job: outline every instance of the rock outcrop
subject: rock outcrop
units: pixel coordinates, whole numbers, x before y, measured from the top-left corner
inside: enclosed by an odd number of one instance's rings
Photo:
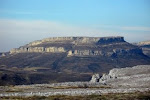
[[[99,74],[95,74],[91,76],[93,77],[91,78],[90,82],[95,83],[95,82],[99,82],[100,77]]]
[[[108,75],[112,76],[113,77],[117,77],[128,76],[140,74],[148,74],[146,73],[150,74],[150,65],[141,65],[137,66],[124,68],[115,68],[111,70],[110,71]]]
[[[10,54],[17,53],[21,53],[34,52],[38,52],[42,53],[43,52],[56,53],[66,52],[64,48],[62,47],[45,47],[47,48],[41,47],[21,47],[19,48],[18,48],[10,50]]]
[[[4,57],[8,56],[10,52],[1,52],[0,55],[0,57]]]
[[[101,55],[101,56],[105,54],[103,52],[99,50],[100,51],[96,50],[71,50],[69,51],[68,52],[68,57],[71,56],[88,56]]]
[[[150,65],[141,65],[137,66],[124,68],[115,68],[109,71],[109,74],[102,74],[104,75],[100,78],[93,78],[93,75],[91,81],[95,82],[99,82],[105,84],[107,84],[115,86],[133,87],[149,87],[150,85]],[[93,81],[93,79],[100,80],[98,81]]]
[[[137,54],[135,53],[140,54],[141,53],[142,55],[142,50],[138,48],[133,48],[135,49],[114,49],[110,51],[107,51],[107,52],[104,50],[93,50],[89,49],[83,50],[72,50],[68,51],[68,57],[73,56],[113,56],[120,55],[133,54]]]

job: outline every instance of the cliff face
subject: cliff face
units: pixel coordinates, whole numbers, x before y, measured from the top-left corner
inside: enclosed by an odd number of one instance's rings
[[[140,46],[138,47],[142,48],[143,53],[148,56],[150,57],[150,41],[143,41],[141,42],[140,42],[134,45]]]
[[[104,50],[103,48],[107,47],[108,46],[119,45],[123,45],[127,44],[124,40],[124,38],[122,37],[55,37],[53,38],[47,38],[45,39],[32,42],[22,47],[10,50],[10,54],[19,53],[26,53],[30,52],[30,53],[34,52],[43,53],[61,53],[65,52],[67,53],[67,57],[74,56],[108,56],[112,56],[122,54],[122,55],[126,54],[137,53],[142,53],[142,50],[138,48],[114,48],[110,50]],[[56,43],[56,46],[43,46],[41,45],[48,44],[54,44],[52,43]],[[67,44],[71,46],[72,47],[68,49],[68,48],[63,47],[63,44]],[[62,46],[57,45],[59,44],[62,44]]]
[[[107,44],[111,45],[113,43],[121,43],[119,42],[123,43],[125,42],[123,37],[56,37],[52,38],[48,38],[41,40],[35,41],[28,44],[19,48],[14,49],[10,50],[10,52],[11,54],[16,53],[34,52],[51,52],[55,53],[62,52],[66,52],[70,49],[68,49],[62,46],[57,46],[57,44],[69,44],[73,47],[70,48],[74,49],[74,47],[85,46],[91,47],[95,46],[95,47],[99,45],[107,45]],[[45,44],[56,44],[56,46],[42,46],[43,45]],[[76,51],[83,52],[89,51],[91,50],[87,49],[87,47],[85,51],[84,50],[80,51],[81,50],[75,50],[76,53]],[[94,51],[97,52],[99,51]],[[40,44],[41,46],[39,46]]]
[[[41,47],[21,47],[19,48],[18,48],[10,50],[10,54],[17,53],[25,53],[32,52],[30,53],[34,52],[38,52],[40,53],[47,52],[54,53],[65,52],[64,48],[62,47],[45,47],[47,48]]]
[[[133,49],[113,49],[112,51],[106,52],[108,51],[98,50],[73,50],[75,51],[70,50],[68,53],[68,57],[71,56],[110,56],[121,55],[130,54],[134,54],[139,53],[140,54],[141,53],[142,55],[142,50],[137,48]]]
[[[102,73],[106,72],[113,68],[134,66],[135,65],[150,64],[150,59],[149,57],[144,55],[141,48],[140,48],[125,41],[123,37],[56,37],[52,38],[48,38],[41,40],[35,41],[28,44],[15,49],[10,50],[10,53],[5,56],[1,56],[0,59],[0,71],[2,71],[2,73],[0,73],[0,82],[1,84],[5,84],[5,82],[9,84],[19,84],[18,81],[19,80],[15,80],[19,73],[20,78],[19,79],[20,84],[25,83],[23,84],[40,83],[60,82],[67,81],[89,81],[91,74],[96,73],[100,73],[98,74],[102,75]]]

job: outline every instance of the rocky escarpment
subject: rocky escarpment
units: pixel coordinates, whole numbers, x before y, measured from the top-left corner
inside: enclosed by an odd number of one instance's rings
[[[10,50],[10,54],[17,53],[21,53],[34,52],[42,52],[40,53],[45,52],[57,53],[62,52],[66,52],[64,48],[62,47],[45,47],[47,48],[43,47],[22,47],[18,48]]]
[[[107,52],[103,50],[89,50],[91,49],[87,50],[89,49],[85,50],[72,50],[68,51],[68,57],[71,56],[112,56],[119,55],[132,54],[141,53],[142,55],[142,50],[138,48],[130,49],[123,49],[119,48],[121,49],[114,49],[110,51],[107,51]]]
[[[48,53],[46,52],[53,53],[61,53],[65,52],[67,53],[67,57],[74,56],[107,56],[111,56],[119,54],[136,53],[142,53],[142,51],[138,48],[116,48],[109,50],[105,51],[107,50],[101,49],[109,46],[118,45],[126,45],[127,43],[125,42],[123,37],[55,37],[53,38],[48,38],[41,40],[35,41],[28,44],[19,48],[14,49],[10,50],[10,54],[19,53],[35,52],[42,53]],[[67,45],[71,47],[69,48],[65,47],[62,45]]]

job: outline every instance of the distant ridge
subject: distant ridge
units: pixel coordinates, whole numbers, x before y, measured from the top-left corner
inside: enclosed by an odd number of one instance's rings
[[[42,44],[51,43],[69,43],[73,45],[89,45],[96,44],[96,45],[100,44],[104,44],[121,42],[125,42],[123,37],[118,36],[116,37],[58,37],[46,38],[44,39],[31,42],[28,44],[19,48],[10,50],[10,52],[11,54],[16,53],[32,52],[54,52],[52,53],[64,52],[68,51],[67,49],[61,46],[60,47],[58,46],[51,46],[47,47],[41,46]]]

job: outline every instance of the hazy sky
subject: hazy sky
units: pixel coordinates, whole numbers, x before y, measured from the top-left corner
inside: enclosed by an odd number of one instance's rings
[[[150,40],[150,0],[0,0],[0,52],[4,51],[8,51],[12,48],[16,48],[22,45],[24,45],[34,40],[38,40],[44,38],[50,37],[65,36],[96,36],[100,37],[109,36],[124,36],[126,41],[131,42],[135,42],[147,40]]]

